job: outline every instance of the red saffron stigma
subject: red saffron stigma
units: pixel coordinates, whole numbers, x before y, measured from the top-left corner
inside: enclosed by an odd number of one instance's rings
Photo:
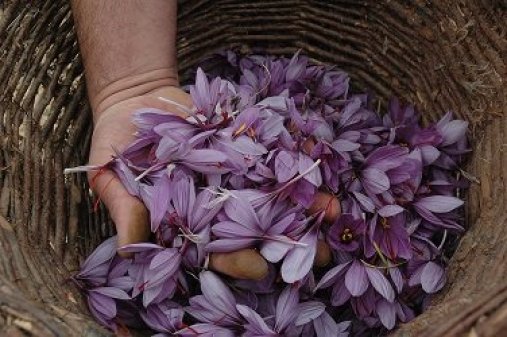
[[[97,212],[98,210],[99,204],[100,206],[101,197],[110,185],[114,178],[112,177],[106,184],[102,190],[102,191],[99,192],[93,208],[94,212]]]
[[[197,336],[199,335],[199,332],[194,329],[190,326],[182,322],[181,325],[183,328],[187,328],[188,329]]]

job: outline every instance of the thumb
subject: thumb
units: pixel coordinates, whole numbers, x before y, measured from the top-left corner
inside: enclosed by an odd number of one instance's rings
[[[90,183],[98,197],[105,204],[116,227],[118,238],[118,248],[127,244],[143,242],[148,240],[150,233],[150,229],[148,221],[148,212],[143,203],[138,199],[129,194],[118,178],[115,173],[109,170],[105,170],[98,173],[94,172],[89,175],[90,179]],[[124,257],[128,257],[128,254],[120,253]]]

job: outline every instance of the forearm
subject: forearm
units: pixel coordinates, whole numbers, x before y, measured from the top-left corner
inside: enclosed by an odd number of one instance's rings
[[[82,57],[84,64],[89,96],[95,120],[105,108],[123,100],[150,92],[166,86],[177,85],[176,41],[176,0],[73,0],[72,5]]]

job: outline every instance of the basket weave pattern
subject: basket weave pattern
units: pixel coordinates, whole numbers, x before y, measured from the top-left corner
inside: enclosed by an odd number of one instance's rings
[[[396,332],[396,336],[499,336],[507,330],[507,244],[507,138],[506,39],[507,5],[501,0],[430,1],[318,0],[243,1],[239,0],[180,0],[178,50],[182,75],[203,56],[219,49],[230,48],[280,55],[290,55],[300,48],[315,61],[336,64],[351,74],[353,80],[360,87],[378,93],[380,105],[393,95],[415,103],[429,122],[449,110],[471,123],[474,154],[466,170],[475,181],[468,195],[467,221],[470,227],[452,259],[448,286],[433,300],[433,305],[427,312]],[[63,176],[63,168],[86,163],[92,129],[84,79],[68,1],[35,1],[12,0],[0,2],[0,256],[0,336],[108,336],[107,332],[96,325],[90,317],[80,295],[66,280],[82,259],[102,239],[114,233],[104,208],[92,213],[93,201],[84,176]]]

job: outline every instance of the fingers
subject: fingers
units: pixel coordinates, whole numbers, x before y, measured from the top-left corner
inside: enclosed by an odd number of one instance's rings
[[[113,146],[121,152],[133,140],[136,129],[132,122],[132,113],[138,109],[146,107],[150,107],[176,114],[181,112],[177,106],[191,106],[191,101],[189,95],[177,87],[165,87],[154,91],[147,95],[130,99],[110,107],[105,111],[97,115],[90,154],[89,164],[102,165],[110,161],[114,156]],[[147,241],[150,235],[149,216],[147,209],[139,199],[130,195],[113,171],[103,170],[97,176],[97,172],[90,172],[89,177],[90,185],[98,197],[106,206],[117,229],[119,247],[129,244]],[[169,97],[172,99],[164,101],[158,97]],[[119,253],[124,256],[129,254]]]
[[[332,258],[332,255],[331,250],[329,246],[325,241],[321,240],[319,240],[317,244],[317,250],[316,255],[314,259],[314,266],[319,267],[324,267],[330,263]]]
[[[324,217],[324,221],[328,223],[333,223],[341,214],[341,206],[338,198],[335,196],[329,193],[318,191],[316,194],[314,202],[307,211],[308,213],[313,214],[323,211],[325,211]],[[314,265],[318,267],[323,267],[330,263],[332,259],[332,255],[331,250],[328,244],[322,240],[318,240],[317,251],[314,261]]]
[[[341,208],[340,203],[337,197],[329,193],[319,191],[316,194],[314,202],[308,210],[308,214],[314,214],[325,210],[324,221],[330,223],[334,222],[340,215],[341,213]],[[315,141],[313,137],[309,137],[302,143],[301,148],[306,154],[310,155],[315,145]]]
[[[114,172],[108,170],[104,170],[99,172],[90,172],[88,176],[90,185],[94,191],[96,196],[105,204],[116,227],[118,236],[118,246],[146,241],[149,237],[150,233],[148,218],[148,213],[142,202],[138,199],[130,195]],[[120,151],[129,140],[135,127],[130,123],[130,115],[125,115],[109,113],[102,116],[100,122],[96,124],[94,132],[90,154],[90,163],[101,165],[111,160],[113,156],[113,143]]]
[[[268,272],[268,265],[266,260],[254,249],[242,249],[237,251],[228,253],[213,253],[210,255],[209,268],[215,271],[220,272],[236,279],[241,279],[260,280],[267,276]]]
[[[329,223],[333,222],[340,216],[341,212],[341,207],[339,199],[335,196],[329,193],[318,191],[315,196],[314,202],[307,211],[310,214],[315,214],[322,211],[325,211],[324,220]]]
[[[228,253],[213,253],[210,255],[209,268],[214,271],[222,273],[236,279],[260,280],[266,277],[268,273],[268,263],[255,249],[242,249],[237,251]],[[317,246],[317,252],[314,261],[314,265],[318,267],[324,267],[330,263],[332,256],[330,248],[326,242],[319,240]]]
[[[229,253],[215,253],[211,254],[209,267],[213,270],[238,279],[261,280],[268,274],[268,266],[266,261],[255,249],[243,249],[238,251]],[[325,210],[324,221],[331,223],[337,219],[341,213],[340,203],[337,197],[329,193],[319,191],[316,194],[315,201],[308,210],[309,214],[314,214]],[[323,267],[330,263],[332,256],[330,248],[325,241],[319,240],[318,242],[316,255],[314,261],[314,265],[318,267]]]
[[[94,185],[94,190],[100,201],[104,202],[116,227],[118,239],[118,248],[128,244],[148,241],[150,230],[148,219],[148,212],[142,202],[129,194],[120,181],[113,172],[108,170],[100,172],[98,176],[94,176],[95,173],[91,173],[91,179],[90,183]],[[129,254],[123,253],[118,254],[127,258]]]

